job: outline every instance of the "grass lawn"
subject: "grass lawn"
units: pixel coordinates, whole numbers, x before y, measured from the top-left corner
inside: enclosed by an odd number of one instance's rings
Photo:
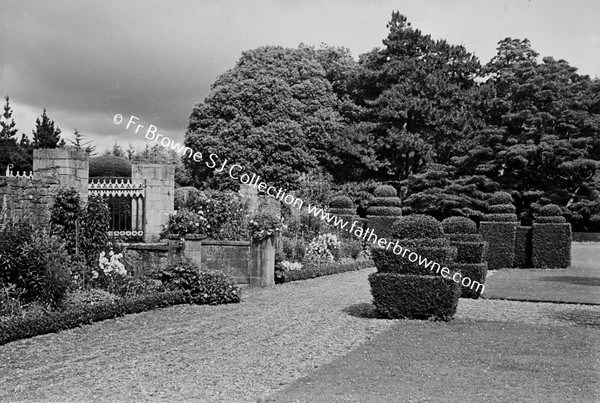
[[[596,402],[600,400],[600,330],[586,327],[543,326],[500,322],[478,322],[463,320],[457,320],[447,323],[416,321],[402,321],[349,354],[326,365],[265,400],[273,402],[330,402],[343,401],[376,402],[391,401],[404,402]]]
[[[489,299],[504,299],[528,301],[537,301],[594,304],[600,304],[600,243],[574,243],[572,249],[572,267],[565,269],[504,269],[491,272],[486,280],[486,288],[482,297]]]

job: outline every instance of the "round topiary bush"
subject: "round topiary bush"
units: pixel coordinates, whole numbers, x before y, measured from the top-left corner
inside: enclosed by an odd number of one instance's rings
[[[355,207],[354,203],[353,202],[349,197],[341,195],[342,196],[336,196],[331,199],[330,204],[330,208],[335,209],[354,209]]]
[[[374,206],[373,206],[372,206],[368,208],[367,212],[369,216],[401,216],[402,214],[402,209],[399,207]]]
[[[384,185],[377,187],[374,192],[375,197],[397,197],[397,192],[395,188],[393,186],[389,185]]]
[[[560,207],[558,205],[554,204],[550,204],[542,207],[539,212],[539,216],[549,217],[556,216],[562,216],[562,211]]]
[[[546,223],[566,223],[566,218],[562,216],[539,216],[535,218],[535,223],[541,224]]]
[[[416,214],[399,218],[393,223],[391,232],[394,237],[400,239],[432,238],[440,238],[444,235],[442,224],[433,217],[432,216]]]
[[[441,223],[445,234],[453,234],[457,233],[468,234],[473,234],[477,233],[477,227],[475,222],[466,217],[455,216],[444,219]]]
[[[510,204],[499,204],[501,205],[496,205],[488,206],[487,211],[491,214],[515,214],[516,212],[516,208],[514,205]]]
[[[105,155],[89,159],[89,178],[100,177],[131,177],[132,170],[131,167],[131,161],[124,157],[118,157],[111,155]]]
[[[509,193],[505,192],[495,192],[489,199],[489,205],[498,205],[509,204],[513,204],[513,199],[511,195]]]
[[[400,198],[396,197],[378,197],[374,199],[373,199],[370,205],[376,207],[401,207],[401,202]]]

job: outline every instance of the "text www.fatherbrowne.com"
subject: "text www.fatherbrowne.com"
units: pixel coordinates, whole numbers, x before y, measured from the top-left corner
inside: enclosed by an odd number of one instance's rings
[[[251,187],[293,207],[301,209],[305,206],[303,200],[293,195],[288,193],[287,189],[274,187],[261,180],[260,176],[247,171],[240,165],[236,163],[230,163],[227,159],[221,160],[217,154],[211,153],[206,160],[203,154],[173,140],[159,133],[157,127],[151,124],[144,130],[144,125],[138,124],[139,118],[131,115],[125,128],[128,129],[133,128],[135,133],[143,133],[145,138],[159,144],[199,163],[204,162],[208,168],[214,169],[218,173],[226,170],[231,178]],[[321,219],[333,226],[351,233],[358,238],[376,245],[381,248],[390,249],[396,254],[406,258],[411,262],[415,262],[431,271],[441,275],[471,289],[484,291],[485,285],[466,277],[457,272],[452,273],[449,269],[400,245],[398,240],[394,241],[388,241],[384,238],[380,238],[374,233],[374,229],[369,228],[365,229],[358,225],[357,221],[350,223],[325,211],[319,207],[307,204],[306,208],[309,214]],[[123,116],[117,113],[112,120],[117,125],[123,123]]]

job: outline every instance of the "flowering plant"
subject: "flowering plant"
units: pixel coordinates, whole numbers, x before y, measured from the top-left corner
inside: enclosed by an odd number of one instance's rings
[[[270,237],[274,237],[278,234],[282,227],[282,223],[281,219],[270,214],[266,213],[259,213],[250,219],[248,225],[251,237],[255,241],[259,242]]]
[[[321,234],[314,238],[310,243],[307,249],[307,257],[309,260],[324,261],[333,261],[336,253],[340,246],[340,242],[335,234],[325,233],[327,234]]]
[[[112,251],[110,251],[107,259],[106,254],[103,250],[99,257],[99,267],[101,272],[106,276],[114,276],[115,274],[121,276],[121,277],[126,276],[127,272],[123,263],[118,260],[123,257],[122,253],[116,254]],[[92,278],[95,279],[99,277],[100,273],[94,270],[92,272]]]
[[[282,261],[281,264],[285,271],[290,271],[301,270],[303,267],[303,265],[299,262]]]

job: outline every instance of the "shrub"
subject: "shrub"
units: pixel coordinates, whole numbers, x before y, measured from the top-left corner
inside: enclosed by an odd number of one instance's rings
[[[373,232],[380,238],[384,238],[388,241],[392,236],[392,225],[397,217],[395,216],[391,217],[383,216],[368,216],[367,221],[367,226],[363,229],[366,231],[369,229],[373,229]]]
[[[402,204],[400,198],[396,197],[377,197],[377,198],[372,199],[371,206],[378,207],[401,207]]]
[[[397,192],[395,188],[393,186],[389,185],[383,185],[378,187],[377,187],[374,192],[375,197],[397,197]]]
[[[505,192],[494,192],[490,197],[488,201],[490,205],[496,205],[513,204],[513,199],[511,195],[509,193]]]
[[[380,206],[370,206],[367,210],[367,214],[370,216],[390,216],[397,217],[402,215],[402,210],[400,207]]]
[[[363,249],[360,241],[356,240],[344,240],[340,241],[339,250],[339,259],[349,258],[353,259],[357,259]]]
[[[80,232],[81,238],[81,249],[88,265],[95,264],[103,248],[108,244],[109,240],[108,231],[110,227],[109,223],[110,217],[110,213],[108,205],[101,199],[97,197],[89,197],[86,207],[81,219],[81,228]]]
[[[478,234],[449,234],[447,237],[448,240],[452,242],[479,242],[483,241],[483,238],[481,234],[477,233]]]
[[[502,268],[506,268],[512,266],[514,259],[514,255],[516,231],[517,223],[491,222],[481,222],[479,230],[484,239],[488,244],[488,251],[487,255],[488,267],[491,270]]]
[[[339,256],[339,250],[340,242],[336,235],[327,233],[328,234],[321,234],[313,239],[308,246],[306,253],[306,259],[315,263],[324,262],[329,262],[333,261],[335,256]]]
[[[188,234],[197,234],[204,233],[205,236],[210,230],[206,218],[202,215],[183,208],[179,210],[174,214],[170,215],[167,230],[169,234],[184,236]],[[206,227],[206,231],[202,229]]]
[[[185,187],[181,187],[174,190],[174,209],[178,210],[189,207],[187,205],[188,201],[192,198],[198,198],[202,197],[201,192],[196,188],[192,186]]]
[[[532,227],[528,226],[518,226],[516,229],[514,262],[513,265],[514,267],[523,268],[533,268],[532,257]]]
[[[514,214],[485,214],[482,220],[482,222],[514,222],[514,223],[518,222],[518,217]]]
[[[516,212],[516,208],[514,205],[510,204],[502,204],[498,205],[492,205],[487,208],[488,212],[491,214],[515,214]]]
[[[440,222],[428,215],[412,215],[408,216],[402,217],[395,221],[391,230],[393,237],[400,239],[431,238],[439,238],[443,237],[443,228]]]
[[[280,218],[268,212],[259,212],[251,217],[248,224],[251,239],[256,242],[260,242],[265,239],[274,237],[278,234],[282,227],[282,223]]]
[[[288,271],[284,273],[282,282],[288,282],[309,279],[318,277],[363,269],[372,266],[373,262],[369,260],[360,260],[362,261],[344,262],[334,262],[320,265],[316,265],[309,263],[304,265],[301,270]]]
[[[558,205],[554,204],[550,204],[542,207],[539,211],[539,215],[542,216],[546,217],[557,216],[562,216],[562,211],[560,207]]]
[[[142,312],[188,302],[188,295],[183,292],[165,292],[156,294],[142,296],[134,299],[119,300],[113,303],[102,303],[93,305],[76,307],[62,311],[39,312],[29,316],[14,317],[4,321],[0,321],[0,345],[17,340],[74,328],[84,325],[129,314]]]
[[[336,196],[331,199],[330,204],[330,208],[335,209],[351,209],[355,210],[355,207],[353,202],[349,197],[345,196]]]
[[[422,275],[426,276],[434,273],[438,274],[442,268],[453,260],[456,254],[456,249],[449,247],[422,247],[407,253],[403,256],[395,253],[391,250],[380,248],[374,248],[372,251],[372,258],[374,263],[377,268],[378,273],[394,273],[406,275]],[[407,258],[411,252],[417,253],[422,258],[428,259],[428,266],[420,265],[417,259],[414,263]]]
[[[461,298],[467,298],[478,299],[484,288],[478,286],[471,288],[474,282],[476,281],[483,285],[485,283],[487,272],[487,263],[483,262],[484,263],[452,263],[450,267],[452,271],[461,273],[462,278],[468,277],[472,281],[471,285],[460,285],[461,293]]]
[[[235,303],[240,301],[240,290],[226,274],[220,271],[199,269],[193,261],[186,259],[182,259],[172,263],[164,270],[159,271],[155,274],[169,290],[176,291],[183,291],[188,294],[190,303],[201,304],[208,304],[212,305],[228,303]]]
[[[534,267],[539,268],[565,268],[571,265],[571,228],[570,224],[554,224],[550,223],[546,224],[534,223],[532,229],[532,262]]]
[[[444,233],[445,234],[465,233],[472,234],[477,233],[477,227],[474,221],[466,217],[455,216],[447,218],[442,221],[442,225]]]
[[[488,246],[487,242],[480,241],[482,242],[451,242],[452,246],[456,247],[457,251],[456,257],[455,261],[459,263],[481,263],[484,259],[487,252]]]
[[[78,290],[67,294],[60,304],[62,309],[65,310],[87,306],[102,304],[112,304],[120,299],[118,296],[102,289],[92,289],[88,290]]]
[[[89,178],[100,177],[131,177],[132,172],[131,161],[124,157],[119,157],[111,155],[106,155],[102,156],[89,158]]]
[[[450,320],[456,311],[461,291],[459,285],[453,281],[439,276],[401,275],[390,273],[378,273],[369,274],[369,280],[374,303],[378,311],[390,318],[398,318]]]
[[[536,217],[534,222],[537,223],[565,223],[567,222],[565,217],[561,216],[540,216]]]
[[[306,249],[307,245],[303,239],[297,238],[281,237],[281,250],[283,254],[282,260],[286,260],[294,262],[298,262],[303,260],[306,253]]]

